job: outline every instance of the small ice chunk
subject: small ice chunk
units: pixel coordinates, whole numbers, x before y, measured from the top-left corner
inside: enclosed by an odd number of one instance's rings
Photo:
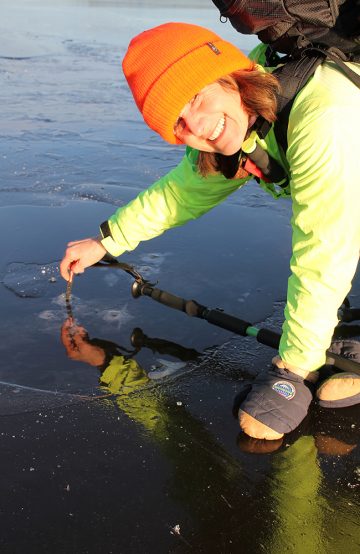
[[[180,535],[180,526],[181,525],[177,524],[175,526],[171,528],[170,533],[176,535]]]

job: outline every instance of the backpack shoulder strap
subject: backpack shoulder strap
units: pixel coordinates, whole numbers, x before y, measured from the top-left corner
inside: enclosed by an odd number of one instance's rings
[[[279,80],[281,87],[281,91],[278,97],[278,104],[277,119],[274,126],[275,135],[278,142],[286,153],[287,147],[287,129],[290,112],[295,98],[297,94],[304,86],[310,78],[315,72],[316,68],[323,62],[323,57],[316,54],[311,56],[303,56],[298,59],[290,61],[275,69],[273,73]]]
[[[322,48],[313,46],[310,50],[314,52],[324,53],[326,57],[338,65],[338,66],[353,83],[360,89],[360,75],[347,66],[345,62],[347,61],[360,62],[360,56],[355,56],[349,57],[345,54],[339,49],[335,47],[327,48],[329,49],[323,50]]]
[[[286,153],[287,147],[287,129],[290,112],[295,98],[297,94],[306,84],[317,68],[326,59],[330,59],[335,62],[338,66],[354,84],[360,88],[360,76],[348,67],[345,62],[347,58],[340,50],[333,48],[323,49],[319,47],[310,46],[302,51],[300,57],[290,60],[276,68],[273,73],[279,80],[281,87],[281,91],[278,97],[278,107],[277,120],[274,126],[275,135],[278,142]]]

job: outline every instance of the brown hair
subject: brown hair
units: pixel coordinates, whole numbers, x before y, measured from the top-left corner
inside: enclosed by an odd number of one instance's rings
[[[277,94],[280,90],[280,86],[276,77],[269,73],[256,69],[249,70],[238,70],[216,81],[226,89],[237,90],[241,93],[241,101],[245,109],[249,116],[255,115],[261,116],[266,120],[272,123],[276,120],[277,100]],[[223,174],[227,177],[243,177],[247,175],[239,166],[239,153],[229,156],[225,156],[221,154],[205,152],[200,151],[198,159],[198,168],[201,175],[205,176],[211,173],[219,172]]]

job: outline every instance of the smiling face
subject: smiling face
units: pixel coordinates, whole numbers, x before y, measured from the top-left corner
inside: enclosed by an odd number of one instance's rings
[[[174,133],[179,140],[189,146],[205,152],[219,153],[225,155],[231,155],[238,151],[241,147],[248,129],[254,122],[256,118],[248,115],[242,104],[239,91],[224,87],[221,83],[215,82],[203,88],[183,109],[174,127]]]

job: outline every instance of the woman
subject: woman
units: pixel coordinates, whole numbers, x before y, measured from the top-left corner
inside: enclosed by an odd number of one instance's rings
[[[306,415],[318,375],[317,369],[323,365],[337,320],[337,311],[349,290],[358,263],[360,244],[360,187],[357,181],[357,131],[360,127],[359,89],[331,63],[325,63],[318,68],[314,76],[297,95],[289,119],[287,152],[284,156],[271,130],[263,141],[256,135],[256,126],[261,117],[272,123],[276,117],[277,80],[232,45],[205,28],[183,23],[168,23],[140,34],[131,41],[123,62],[123,69],[135,101],[147,124],[169,143],[188,145],[186,155],[178,167],[157,182],[101,225],[101,236],[70,243],[60,266],[62,276],[68,280],[70,267],[75,273],[81,273],[109,252],[116,256],[136,248],[139,242],[157,236],[168,229],[199,217],[221,202],[250,178],[243,166],[242,151],[251,149],[253,143],[259,142],[288,174],[290,180],[280,195],[291,195],[293,206],[293,251],[284,324],[278,357],[274,358],[272,370],[261,373],[243,394],[239,412],[240,427],[251,437],[275,440],[294,429]],[[360,401],[360,379],[345,373],[322,384],[317,396],[330,406],[355,404]],[[260,181],[261,186],[276,194],[272,184]]]

